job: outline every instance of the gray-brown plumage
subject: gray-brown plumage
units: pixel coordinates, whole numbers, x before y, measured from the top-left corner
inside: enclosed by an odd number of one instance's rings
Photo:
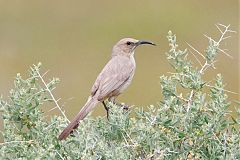
[[[104,100],[108,99],[114,103],[116,97],[120,94],[128,87],[131,82],[134,75],[136,66],[134,56],[134,52],[137,46],[144,44],[148,44],[155,45],[154,43],[146,41],[138,40],[130,38],[121,39],[113,48],[112,55],[110,61],[106,65],[98,76],[93,86],[91,91],[91,95],[88,100],[84,106],[71,122],[62,132],[59,136],[59,140],[65,139],[74,129],[78,127],[79,121],[85,118],[88,113],[95,107],[98,102],[102,102],[108,114],[108,109],[105,104]]]

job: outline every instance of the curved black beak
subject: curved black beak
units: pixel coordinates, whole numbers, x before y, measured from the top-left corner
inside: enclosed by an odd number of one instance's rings
[[[138,45],[147,44],[152,45],[156,46],[157,45],[152,42],[144,40],[139,40],[137,43],[137,47]]]

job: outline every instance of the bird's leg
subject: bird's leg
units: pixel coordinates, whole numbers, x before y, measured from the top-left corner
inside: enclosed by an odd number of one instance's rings
[[[107,118],[109,121],[109,109],[106,105],[104,101],[102,101],[102,103],[107,113]]]

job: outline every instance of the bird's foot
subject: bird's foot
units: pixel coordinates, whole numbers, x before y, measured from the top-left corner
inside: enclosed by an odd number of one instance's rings
[[[125,104],[120,104],[123,109],[124,110],[128,111],[129,110],[129,106]]]
[[[104,101],[102,102],[107,113],[107,118],[109,121],[109,108]]]
[[[122,111],[125,111],[125,114],[128,110],[129,112],[130,107],[127,105],[123,103],[118,103],[114,101],[115,102],[111,101],[108,101],[109,104],[109,102],[112,103],[112,104],[120,107],[124,110]],[[102,102],[107,114],[107,118],[109,122],[109,116],[111,107],[108,105],[103,101],[104,102]]]
[[[129,106],[123,103],[119,103],[113,102],[114,105],[120,106],[123,110],[128,111],[129,110]]]

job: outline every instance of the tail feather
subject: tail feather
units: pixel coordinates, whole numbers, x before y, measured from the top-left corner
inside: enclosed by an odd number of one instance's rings
[[[78,127],[79,121],[85,118],[90,111],[95,107],[98,102],[98,100],[93,98],[89,98],[89,99],[84,106],[71,122],[61,133],[58,138],[60,140],[66,139],[71,132]]]

